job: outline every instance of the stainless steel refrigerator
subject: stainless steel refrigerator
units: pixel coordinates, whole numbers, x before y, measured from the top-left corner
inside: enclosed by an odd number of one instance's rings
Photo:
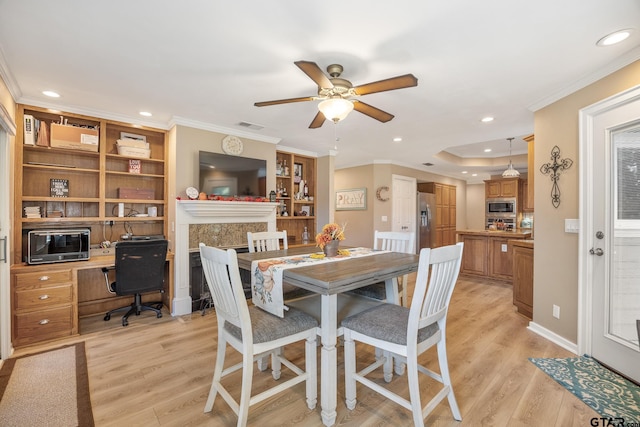
[[[418,192],[417,195],[417,206],[418,210],[417,215],[416,245],[417,253],[419,253],[421,248],[431,248],[435,247],[435,217],[436,213],[435,202],[435,194]]]

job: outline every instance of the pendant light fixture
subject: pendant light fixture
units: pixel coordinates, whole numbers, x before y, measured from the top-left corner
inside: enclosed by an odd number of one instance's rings
[[[506,139],[509,141],[509,165],[507,169],[502,173],[502,177],[509,178],[513,178],[518,177],[521,175],[520,174],[517,170],[513,168],[512,160],[511,159],[512,155],[511,153],[513,137],[509,138]]]

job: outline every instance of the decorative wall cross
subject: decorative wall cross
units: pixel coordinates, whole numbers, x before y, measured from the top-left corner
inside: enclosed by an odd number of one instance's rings
[[[557,209],[560,204],[560,190],[558,184],[559,178],[559,173],[568,169],[572,166],[573,162],[572,160],[567,158],[559,160],[560,156],[560,150],[558,146],[554,146],[551,152],[551,157],[552,163],[546,163],[541,166],[540,170],[544,175],[550,174],[550,177],[553,183],[551,191],[551,197],[553,206]]]

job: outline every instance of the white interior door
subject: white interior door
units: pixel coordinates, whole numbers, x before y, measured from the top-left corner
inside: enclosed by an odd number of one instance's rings
[[[596,359],[636,381],[640,381],[640,350],[636,322],[640,315],[640,87],[593,105],[581,112],[581,125],[582,193],[581,214],[584,224],[581,231],[581,325],[584,331],[580,334],[579,351],[591,355]]]
[[[407,232],[416,232],[417,205],[417,181],[415,178],[397,175],[392,175],[392,231]]]
[[[10,262],[9,258],[11,238],[10,205],[10,189],[9,187],[11,182],[9,172],[10,167],[9,154],[9,134],[14,135],[16,130],[15,125],[5,108],[0,103],[0,359],[7,359],[11,354],[10,293]]]

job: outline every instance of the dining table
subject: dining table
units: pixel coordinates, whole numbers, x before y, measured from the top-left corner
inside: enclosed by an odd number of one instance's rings
[[[334,262],[312,263],[283,271],[283,282],[311,291],[316,294],[309,298],[286,301],[286,305],[295,307],[316,317],[320,323],[319,334],[321,338],[320,392],[321,402],[321,415],[324,425],[331,426],[335,424],[337,415],[337,394],[338,370],[337,341],[342,332],[339,322],[344,318],[380,303],[380,301],[346,293],[360,287],[385,281],[387,302],[397,303],[397,278],[418,270],[419,255],[395,252],[382,251],[367,256],[341,259]],[[298,246],[281,250],[237,254],[239,268],[251,271],[252,261],[309,254],[319,251],[314,246]]]

